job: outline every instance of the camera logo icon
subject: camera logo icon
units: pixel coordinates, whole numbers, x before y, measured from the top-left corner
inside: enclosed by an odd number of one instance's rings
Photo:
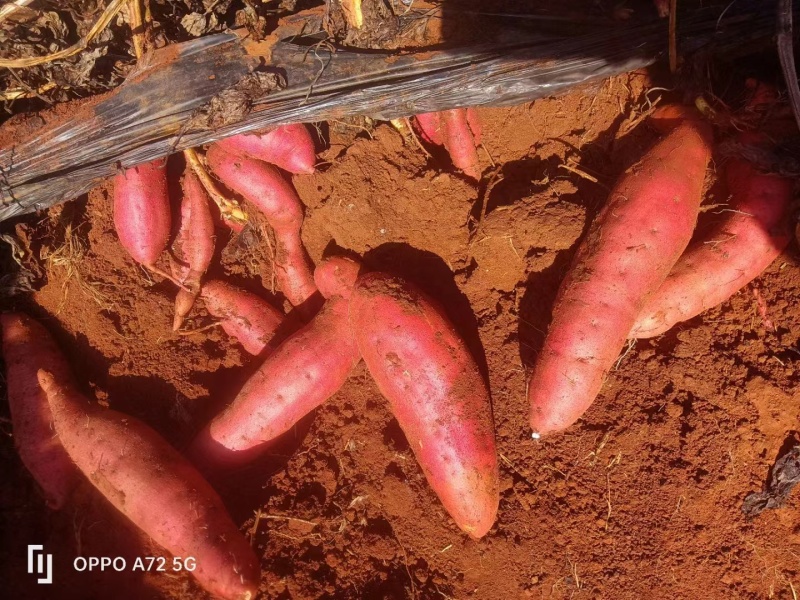
[[[52,554],[44,554],[43,545],[28,545],[27,564],[29,574],[33,574],[41,576],[37,580],[38,584],[52,584]]]

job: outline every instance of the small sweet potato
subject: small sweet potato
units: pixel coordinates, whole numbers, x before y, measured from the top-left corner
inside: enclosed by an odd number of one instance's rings
[[[221,324],[225,332],[239,341],[247,352],[254,355],[260,355],[267,347],[270,351],[275,348],[271,344],[277,330],[284,320],[284,315],[266,301],[255,295],[221,281],[211,280],[203,285],[201,295],[207,310],[212,316],[221,319]]]
[[[171,228],[171,216],[166,174],[166,161],[162,159],[129,168],[114,177],[114,223],[121,244],[137,262],[155,271],[154,266],[157,260],[168,244]]]
[[[580,247],[569,272],[560,286],[553,311],[553,318],[528,383],[528,396],[531,406],[531,426],[535,436],[566,429],[587,410],[599,392],[607,374],[615,362],[638,315],[662,283],[690,240],[697,220],[707,166],[711,155],[711,129],[701,121],[688,121],[676,127],[649,150],[641,161],[626,171],[615,186]]]
[[[477,366],[468,349],[440,308],[417,288],[406,281],[383,273],[369,273],[359,278],[350,299],[350,322],[361,354],[380,391],[387,399],[429,483],[459,527],[476,539],[487,533],[495,521],[499,500],[498,469],[489,392]]]
[[[215,239],[213,218],[208,204],[209,200],[200,182],[191,170],[186,170],[183,181],[183,194],[179,227],[178,232],[172,246],[173,252],[172,272],[177,281],[184,285],[186,289],[179,289],[175,303],[175,311],[173,330],[177,331],[181,326],[185,317],[189,313],[200,290],[201,280],[209,266],[213,256]]]
[[[314,280],[323,297],[328,299],[334,296],[340,296],[344,298],[349,298],[362,267],[360,262],[346,257],[334,256],[323,260],[316,268],[314,272]]]
[[[444,146],[450,156],[454,166],[473,179],[480,179],[481,171],[476,147],[480,144],[481,132],[480,124],[476,111],[472,108],[462,108],[433,113],[416,114],[415,118],[423,140],[433,145]]]
[[[467,109],[456,109],[443,112],[442,117],[443,125],[447,135],[444,140],[444,144],[455,167],[471,178],[476,180],[480,179],[481,171],[476,146],[479,142],[475,139],[480,137],[480,133],[476,135],[471,126],[476,126],[477,120],[476,115],[469,121],[467,115]]]
[[[212,146],[207,155],[208,164],[220,180],[229,188],[242,196],[259,209],[266,217],[275,234],[277,245],[275,260],[275,273],[280,289],[293,306],[301,306],[317,291],[313,278],[311,262],[302,244],[300,233],[303,220],[303,207],[293,188],[274,167],[255,159],[229,154],[217,146]]]
[[[61,444],[55,436],[52,426],[52,415],[46,396],[38,384],[37,373],[39,369],[48,369],[58,381],[70,381],[71,377],[69,366],[48,332],[42,325],[22,313],[6,313],[1,315],[3,357],[6,365],[6,384],[11,417],[14,443],[22,461],[42,489],[47,503],[51,508],[58,509],[64,505],[78,480],[78,472]]]
[[[103,409],[90,402],[70,385],[59,382],[48,372],[40,369],[38,377],[51,409],[58,438],[75,464],[95,487],[123,514],[155,541],[175,556],[195,558],[197,566],[193,574],[200,585],[220,598],[234,600],[249,600],[255,597],[259,582],[259,562],[249,544],[231,520],[220,498],[192,465],[154,431],[138,420],[110,409]]]
[[[314,143],[308,130],[304,124],[283,125],[275,129],[263,132],[242,134],[229,137],[219,141],[217,145],[227,152],[239,155],[244,155],[270,163],[280,168],[295,174],[314,174],[316,160]]]
[[[340,296],[327,301],[310,323],[283,342],[265,361],[247,382],[231,404],[198,434],[189,451],[195,463],[205,468],[234,464],[253,458],[258,448],[290,429],[304,416],[320,405],[340,389],[359,360],[359,355],[348,318],[348,301]]]
[[[422,139],[429,144],[440,146],[444,144],[444,139],[443,126],[440,112],[426,113],[419,114],[414,117],[417,123]]]

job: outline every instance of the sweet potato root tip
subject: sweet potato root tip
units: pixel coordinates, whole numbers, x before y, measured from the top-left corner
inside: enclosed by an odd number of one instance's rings
[[[279,288],[293,306],[300,307],[318,292],[313,273],[313,265],[301,241],[300,236],[294,233],[286,234],[280,234],[276,233],[277,247],[274,266],[275,270],[275,275]]]

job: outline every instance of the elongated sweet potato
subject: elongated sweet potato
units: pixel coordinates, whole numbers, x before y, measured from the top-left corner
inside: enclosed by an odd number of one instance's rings
[[[50,373],[40,369],[39,381],[51,408],[58,437],[74,463],[97,489],[122,513],[155,541],[177,557],[194,557],[198,568],[192,573],[203,587],[220,598],[235,600],[249,600],[256,596],[259,580],[259,563],[247,541],[231,520],[220,498],[192,465],[154,431],[138,420],[110,409],[103,409],[90,402],[70,385],[58,383]]]
[[[154,271],[155,263],[168,244],[171,227],[171,217],[166,175],[166,160],[158,160],[132,167],[114,177],[114,223],[121,244],[136,261]]]
[[[565,429],[577,420],[594,401],[608,372],[615,362],[638,315],[662,283],[690,240],[697,219],[712,142],[710,127],[699,121],[691,121],[677,126],[648,151],[639,163],[628,169],[614,187],[606,204],[592,225],[557,295],[552,322],[528,383],[528,396],[531,406],[531,425],[535,436]]]
[[[281,344],[266,360],[247,382],[232,403],[200,432],[190,448],[190,454],[197,465],[212,468],[251,459],[258,451],[254,450],[289,430],[304,416],[320,405],[340,389],[359,360],[359,355],[348,318],[348,301],[341,297],[334,297],[326,303],[312,321]]]
[[[350,299],[350,321],[360,352],[381,393],[386,397],[430,484],[458,526],[474,538],[483,537],[495,521],[499,500],[498,470],[489,393],[482,376],[468,349],[440,308],[415,287],[402,279],[381,273],[370,273],[360,277]]]
[[[444,141],[445,146],[455,167],[461,170],[468,176],[476,180],[480,179],[481,171],[476,146],[480,142],[476,142],[476,137],[470,126],[470,122],[467,118],[467,109],[456,109],[443,112],[442,117],[443,124],[447,135]],[[474,122],[478,120],[473,117]]]
[[[239,155],[246,155],[275,165],[280,168],[295,174],[314,174],[316,161],[314,143],[306,126],[302,124],[291,124],[282,126],[267,132],[241,134],[220,140],[217,145],[227,152]]]
[[[188,289],[179,289],[176,297],[173,330],[177,331],[181,326],[185,317],[191,309],[200,290],[201,280],[209,266],[213,256],[215,239],[213,218],[208,204],[209,200],[200,182],[191,170],[187,170],[184,176],[179,229],[172,247],[175,259],[172,263],[173,276]]]
[[[51,508],[58,509],[64,505],[78,480],[78,473],[68,455],[56,437],[52,425],[52,415],[46,396],[39,385],[37,375],[38,369],[48,369],[58,381],[69,381],[71,377],[69,367],[47,330],[37,322],[21,313],[6,313],[1,315],[3,357],[6,365],[6,383],[15,445],[22,461],[42,489],[47,503]]]
[[[690,319],[707,309],[722,303],[763,272],[786,247],[791,238],[786,219],[788,209],[793,197],[793,183],[790,179],[762,173],[742,159],[731,159],[726,168],[728,188],[733,197],[731,211],[724,214],[720,222],[705,236],[688,249],[674,266],[666,279],[639,315],[630,333],[630,337],[647,338],[662,334],[679,322]]]
[[[217,146],[212,146],[207,155],[208,164],[225,185],[248,200],[264,214],[275,233],[277,245],[275,261],[276,277],[281,290],[293,306],[300,306],[317,292],[313,279],[311,262],[302,244],[300,233],[303,220],[303,210],[302,205],[293,188],[275,168],[255,159],[229,154]]]
[[[281,312],[260,297],[220,281],[213,280],[205,283],[200,294],[210,315],[221,319],[221,325],[227,334],[237,339],[248,353],[259,356],[266,348],[274,350],[273,341],[276,331],[283,322],[284,316]]]

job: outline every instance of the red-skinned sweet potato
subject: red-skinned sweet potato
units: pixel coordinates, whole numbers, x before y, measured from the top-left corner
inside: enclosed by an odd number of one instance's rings
[[[14,443],[22,461],[42,489],[48,506],[54,509],[62,508],[78,481],[78,472],[54,432],[50,407],[37,379],[38,369],[48,369],[58,381],[70,381],[71,376],[69,367],[47,330],[37,322],[21,313],[6,313],[1,315],[3,357],[6,365],[6,384],[12,423]]]
[[[689,121],[676,127],[647,152],[641,161],[626,171],[612,191],[606,204],[592,225],[557,295],[552,322],[528,383],[528,396],[531,406],[531,426],[535,436],[565,429],[577,420],[594,401],[608,372],[615,362],[638,315],[662,283],[690,240],[697,219],[712,142],[710,127],[699,121]]]
[[[279,127],[270,131],[255,133],[249,133],[232,136],[219,141],[217,145],[225,151],[233,154],[249,156],[275,165],[280,168],[295,174],[314,174],[316,160],[314,142],[305,124],[292,124]]]
[[[138,420],[110,409],[103,409],[90,402],[70,385],[61,384],[48,372],[39,370],[39,382],[48,399],[58,437],[75,464],[95,487],[123,514],[160,545],[176,556],[196,558],[195,578],[206,590],[223,599],[248,600],[255,597],[259,582],[259,562],[249,544],[231,520],[220,498],[192,465],[154,431]]]
[[[162,159],[132,167],[114,177],[114,223],[121,244],[136,261],[156,272],[155,263],[168,244],[171,227],[171,216],[166,174],[166,161]]]
[[[440,308],[415,287],[402,279],[381,273],[370,273],[359,277],[350,300],[350,321],[360,352],[381,393],[386,397],[430,484],[458,526],[473,537],[479,538],[488,532],[495,520],[499,501],[498,467],[495,446],[489,391],[470,352]]]
[[[732,197],[731,211],[724,214],[720,222],[705,236],[688,249],[674,266],[666,279],[639,315],[630,333],[630,337],[647,338],[662,334],[679,322],[690,319],[704,311],[723,302],[763,272],[781,253],[792,238],[786,220],[788,209],[793,197],[793,180],[759,172],[754,166],[744,160],[737,158],[729,161],[726,170],[727,185]]]
[[[423,113],[415,117],[422,139],[431,144],[445,147],[449,154],[454,166],[470,177],[476,180],[480,178],[480,166],[476,146],[480,144],[481,132],[480,124],[476,111],[472,108],[462,108],[433,113]]]
[[[197,465],[213,469],[220,466],[237,464],[251,459],[258,453],[257,449],[290,429],[303,417],[320,405],[340,389],[359,360],[359,355],[348,318],[348,301],[338,295],[327,301],[310,323],[283,342],[267,359],[247,382],[232,403],[200,432],[190,448],[190,454]]]
[[[275,260],[275,275],[281,290],[293,306],[301,306],[317,292],[313,279],[311,262],[302,244],[300,233],[303,220],[303,207],[293,188],[275,168],[255,159],[229,154],[217,146],[212,146],[207,155],[208,164],[220,180],[229,188],[242,196],[259,209],[266,217],[275,234],[277,245]]]
[[[362,267],[360,262],[346,257],[336,256],[323,260],[316,268],[314,272],[314,280],[323,297],[327,299],[336,296],[340,296],[344,298],[349,298]]]
[[[442,146],[444,142],[443,126],[440,112],[426,113],[419,114],[414,117],[417,123],[421,136],[424,141],[433,145]]]
[[[205,283],[202,288],[201,296],[210,315],[220,319],[222,327],[227,334],[237,339],[248,353],[259,356],[266,349],[274,350],[272,343],[276,332],[285,319],[282,313],[260,297],[220,281],[212,280]]]
[[[200,290],[201,280],[209,266],[213,257],[215,240],[213,219],[209,206],[209,200],[200,182],[191,170],[186,170],[183,181],[183,195],[179,229],[172,247],[175,259],[172,263],[173,276],[188,289],[179,289],[176,297],[173,330],[177,331],[181,326],[185,317],[191,309]]]
[[[442,117],[443,125],[447,134],[444,140],[444,144],[455,167],[471,178],[476,180],[480,179],[481,171],[476,146],[478,142],[467,118],[467,109],[456,109],[443,112]]]

